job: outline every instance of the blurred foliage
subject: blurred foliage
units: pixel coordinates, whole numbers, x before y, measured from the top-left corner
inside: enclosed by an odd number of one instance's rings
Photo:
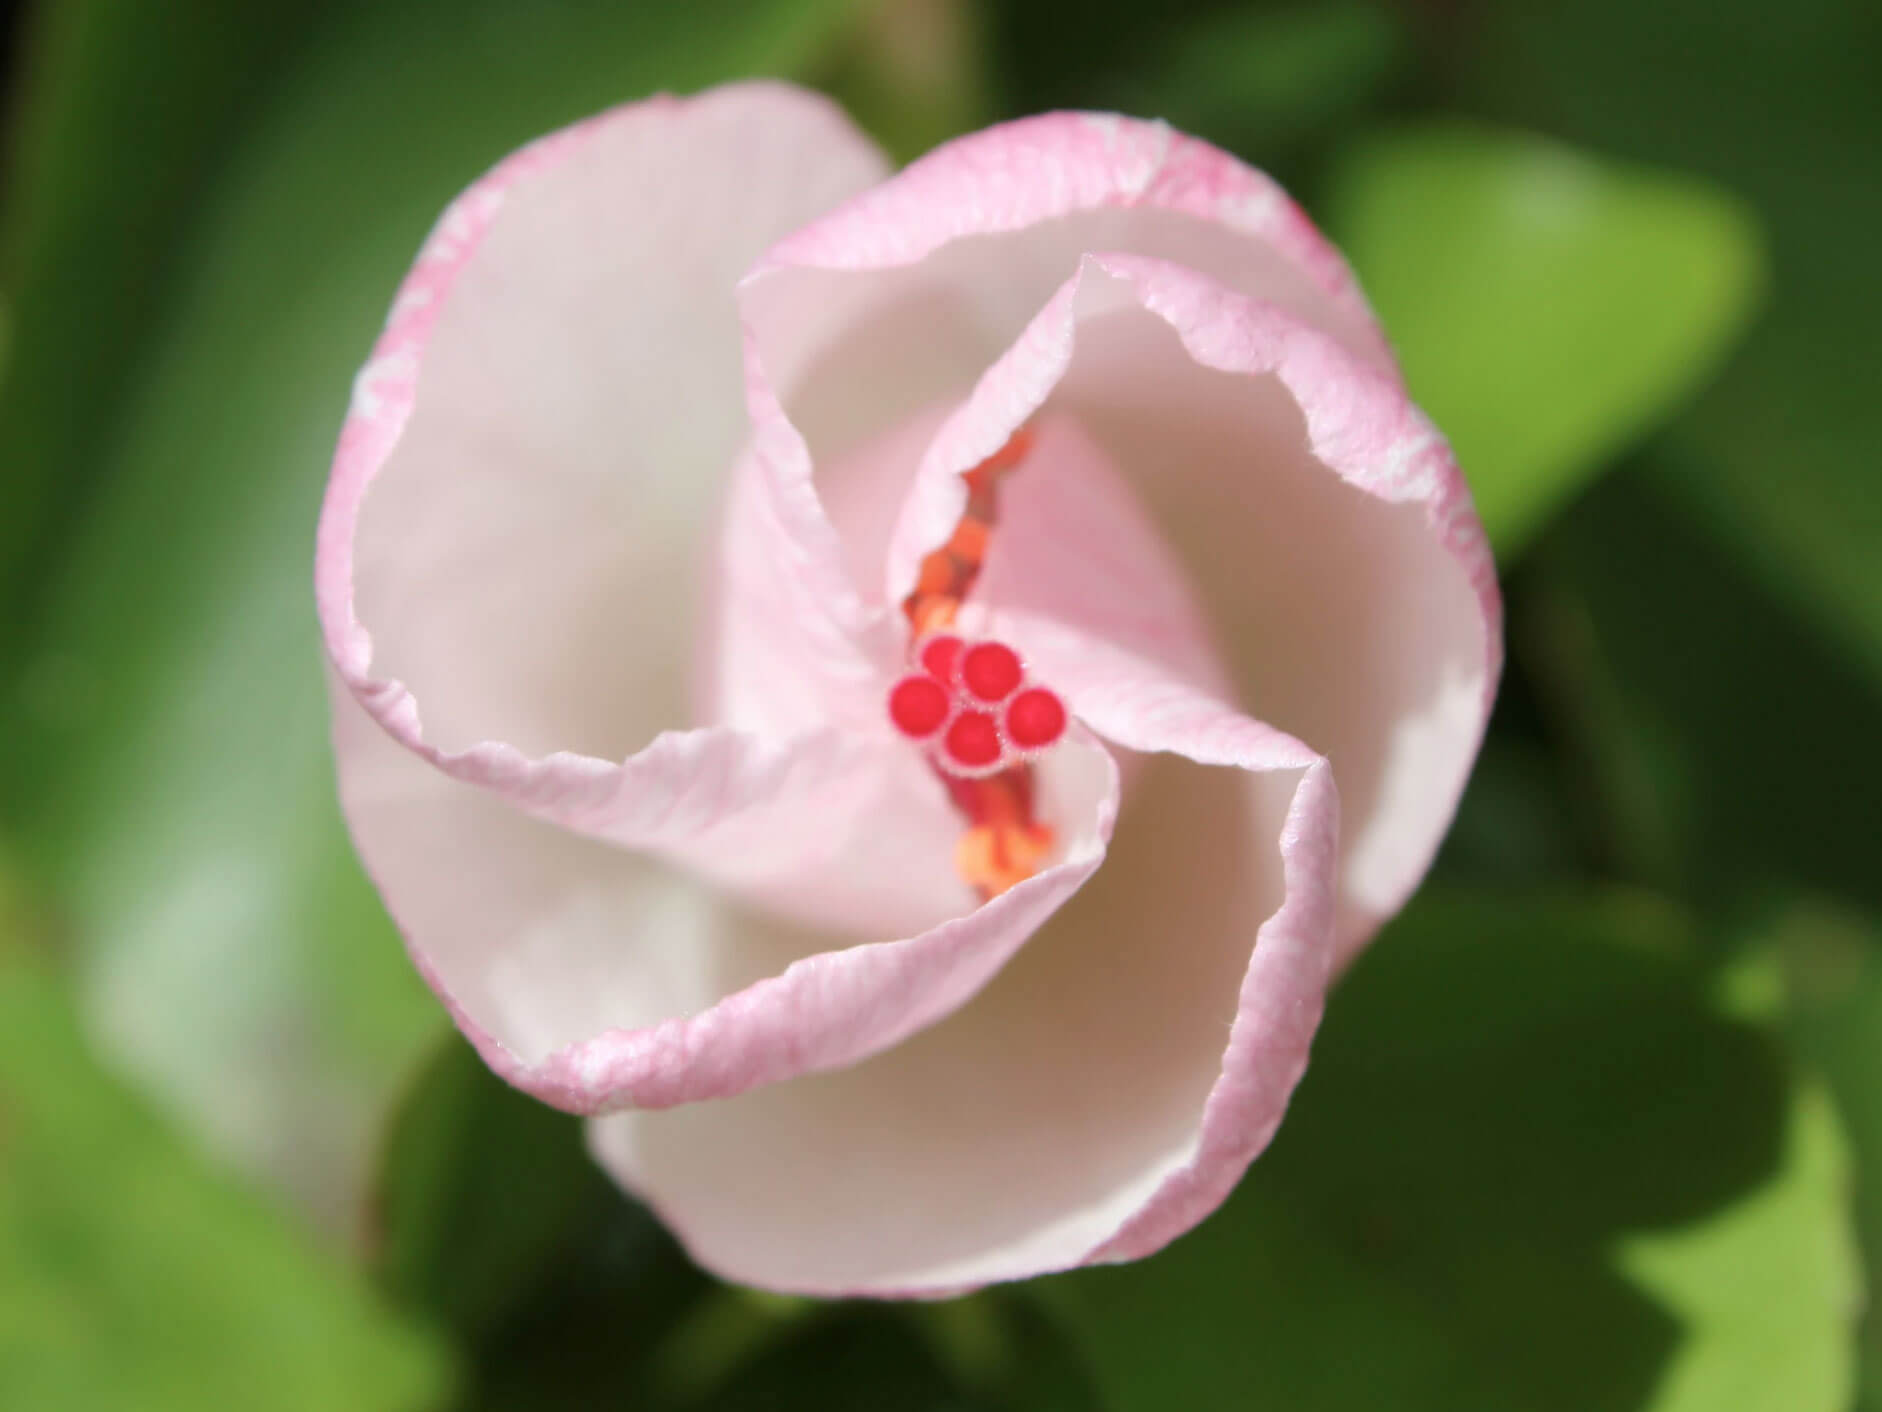
[[[689,6],[574,0],[37,1],[20,7],[0,227],[0,1406],[427,1408],[519,1409],[942,1408],[987,1412],[1390,1408],[1506,1412],[1791,1412],[1882,1407],[1882,1318],[1858,1308],[1856,1257],[1882,1286],[1882,461],[1882,290],[1870,251],[1882,211],[1882,9],[1871,1],[1307,0],[713,0]],[[307,567],[312,517],[349,382],[408,258],[448,196],[518,142],[613,101],[751,72],[798,74],[837,94],[898,158],[1003,115],[1067,105],[1156,113],[1275,169],[1346,244],[1424,403],[1459,448],[1506,571],[1511,661],[1481,761],[1438,869],[1449,891],[1416,903],[1341,987],[1282,1135],[1219,1216],[1150,1261],[906,1309],[772,1300],[717,1285],[586,1160],[577,1123],[506,1090],[442,1024],[350,854],[333,803]]]
[[[12,336],[30,350],[0,385],[0,606],[15,603],[50,565],[57,532],[77,506],[75,472],[98,459],[111,425],[98,411],[122,395],[138,342],[158,304],[162,278],[188,208],[236,137],[238,116],[257,101],[286,51],[311,26],[316,0],[284,0],[261,6],[246,0],[186,0],[158,7],[131,0],[43,5],[29,12],[31,68],[18,121],[5,135],[8,179],[0,241],[0,286],[10,291]],[[16,649],[23,615],[0,612],[0,662]]]
[[[1348,153],[1335,172],[1325,214],[1392,337],[1413,394],[1453,444],[1499,558],[1510,560],[1585,479],[1671,409],[1736,339],[1757,284],[1758,252],[1750,214],[1717,192],[1660,174],[1619,170],[1547,141],[1449,125],[1374,139]]]
[[[1882,405],[1874,389],[1882,358],[1882,280],[1875,275],[1873,231],[1882,223],[1882,123],[1876,74],[1882,71],[1882,9],[1869,0],[1792,0],[1782,5],[1685,0],[1641,6],[1618,0],[1566,4],[1522,2],[1481,7],[1476,24],[1443,34],[1460,99],[1491,117],[1519,122],[1598,149],[1713,177],[1755,204],[1766,229],[1778,297],[1746,346],[1694,412],[1670,430],[1671,440],[1694,453],[1668,462],[1662,472],[1776,594],[1800,606],[1868,671],[1882,677]]]
[[[1710,1407],[1733,1412],[1836,1412],[1853,1373],[1846,1331],[1855,1311],[1840,1139],[1828,1107],[1789,1074],[1770,1035],[1709,1001],[1691,920],[1669,903],[1642,895],[1421,898],[1362,959],[1330,1008],[1306,1079],[1277,1141],[1211,1223],[1135,1269],[1072,1274],[1041,1286],[1043,1297],[1081,1337],[1113,1412],[1238,1404],[1305,1411],[1367,1407],[1584,1412]],[[1694,1388],[1735,1387],[1737,1401],[1692,1402]],[[1734,1270],[1725,1287],[1713,1275],[1722,1261]]]
[[[475,174],[527,138],[634,93],[798,66],[815,59],[851,7],[848,0],[724,0],[704,31],[698,13],[593,2],[542,7],[421,0],[341,14],[270,95],[200,213],[82,523],[63,550],[16,687],[18,748],[0,763],[9,810],[35,823],[28,841],[68,902],[80,992],[101,1041],[219,1149],[282,1183],[336,1230],[351,1222],[374,1121],[440,1021],[352,858],[334,803],[306,547],[351,376],[409,259],[440,207]],[[84,342],[96,333],[82,324],[60,334]]]
[[[354,1273],[306,1247],[306,1236],[188,1150],[88,1055],[70,998],[45,964],[28,956],[20,939],[0,935],[0,1405],[39,1412],[110,1408],[177,1409],[264,1407],[310,1412],[418,1412],[443,1405],[452,1375],[446,1350],[419,1328],[391,1316]]]
[[[1565,744],[1581,764],[1586,832],[1607,863],[1630,876],[1688,894],[1712,911],[1727,911],[1791,881],[1882,906],[1882,867],[1878,867],[1875,782],[1882,781],[1882,693],[1860,669],[1831,652],[1781,603],[1770,599],[1720,545],[1669,505],[1662,478],[1636,473],[1609,481],[1574,509],[1542,548],[1535,592],[1517,603],[1511,617],[1512,648],[1544,676]]]
[[[575,1122],[496,1080],[466,1042],[452,1032],[429,1061],[389,1121],[389,1141],[380,1163],[371,1212],[377,1270],[389,1290],[468,1336],[478,1336],[512,1312],[520,1286],[588,1229],[615,1200],[612,1187],[585,1154]]]
[[[1882,970],[1882,926],[1874,918],[1809,895],[1792,896],[1771,909],[1754,932],[1758,943],[1774,950],[1785,972],[1786,1022],[1798,1054],[1819,1069],[1838,1102],[1859,1172],[1882,1165]],[[1882,1288],[1882,1183],[1871,1179],[1856,1184],[1854,1206],[1871,1292]],[[1872,1296],[1863,1310],[1862,1407],[1882,1407],[1882,1311]]]

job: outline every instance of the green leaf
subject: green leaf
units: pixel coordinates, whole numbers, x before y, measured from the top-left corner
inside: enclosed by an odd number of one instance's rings
[[[1651,1404],[1655,1412],[1789,1412],[1793,1409],[1843,1409],[1850,1403],[1854,1372],[1848,1329],[1861,1305],[1859,1272],[1842,1212],[1849,1170],[1844,1141],[1828,1096],[1812,1084],[1797,1091],[1780,1170],[1767,1186],[1694,1230],[1637,1237],[1622,1244],[1619,1265],[1692,1331],[1663,1371]]]
[[[579,1120],[550,1108],[497,1080],[465,1040],[449,1034],[408,1092],[391,1126],[373,1209],[379,1274],[402,1303],[419,1306],[473,1339],[513,1312],[551,1265],[621,1198],[586,1153]]]
[[[1389,1407],[1404,1412],[1664,1412],[1700,1378],[1773,1393],[1729,1405],[1737,1412],[1834,1412],[1850,1375],[1849,1232],[1821,1102],[1790,1082],[1765,1032],[1722,1012],[1691,962],[1691,924],[1657,899],[1617,894],[1576,901],[1540,895],[1420,900],[1382,936],[1335,995],[1307,1077],[1278,1139],[1220,1213],[1166,1251],[1134,1267],[1082,1272],[1039,1287],[1084,1348],[1111,1411]],[[1788,1311],[1754,1342],[1730,1336],[1745,1307],[1765,1297]],[[1699,1270],[1725,1250],[1736,1257],[1701,1301],[1691,1291]]]
[[[394,1319],[351,1274],[309,1248],[277,1212],[208,1167],[87,1056],[72,1005],[49,972],[0,942],[0,1365],[0,1405],[43,1412],[91,1412],[97,1408],[180,1409],[263,1407],[290,1412],[412,1412],[443,1405],[452,1379],[444,1350],[418,1329]]]
[[[1583,0],[1579,4],[1481,6],[1482,29],[1458,65],[1469,103],[1640,160],[1705,172],[1757,204],[1769,242],[1775,300],[1717,384],[1674,431],[1684,456],[1667,464],[1668,484],[1725,530],[1753,567],[1882,678],[1882,504],[1875,473],[1882,423],[1874,370],[1882,365],[1882,282],[1875,278],[1873,233],[1882,223],[1882,114],[1874,101],[1882,38],[1873,6],[1842,0],[1718,0],[1714,3],[1642,6],[1627,0]]]
[[[1334,174],[1327,210],[1330,228],[1347,250],[1403,361],[1412,394],[1453,443],[1500,559],[1514,558],[1552,514],[1621,449],[1679,405],[1710,371],[1743,327],[1760,283],[1760,254],[1754,218],[1739,202],[1696,180],[1611,164],[1545,139],[1447,124],[1370,140],[1349,153]]]
[[[1785,966],[1788,1029],[1798,1053],[1820,1073],[1836,1101],[1855,1160],[1855,1210],[1863,1245],[1869,1297],[1862,1320],[1861,1408],[1882,1408],[1882,1313],[1874,1294],[1882,1288],[1882,1046],[1876,1042],[1882,1031],[1882,926],[1874,918],[1819,899],[1806,897],[1789,900],[1757,930],[1759,941],[1776,949]]]
[[[440,1023],[351,856],[333,802],[323,685],[309,587],[314,516],[348,389],[410,255],[447,199],[509,148],[575,117],[663,85],[687,90],[739,72],[792,70],[810,61],[851,12],[849,0],[732,0],[686,7],[482,0],[474,5],[428,3],[370,8],[328,35],[258,121],[188,251],[151,359],[116,434],[109,474],[51,594],[0,763],[0,795],[34,821],[37,858],[66,914],[87,1017],[113,1056],[222,1151],[290,1188],[336,1228],[348,1224],[365,1173],[373,1121]]]

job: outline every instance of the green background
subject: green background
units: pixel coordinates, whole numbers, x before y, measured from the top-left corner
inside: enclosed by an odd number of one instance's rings
[[[1328,0],[1324,3],[665,0],[38,0],[8,7],[0,229],[0,1408],[946,1409],[1317,1412],[1882,1412],[1882,1324],[1867,1311],[1882,1255],[1882,285],[1882,8],[1863,0]],[[1459,449],[1505,576],[1510,667],[1480,764],[1431,882],[1340,987],[1283,1134],[1219,1214],[1153,1259],[915,1307],[786,1301],[716,1284],[585,1161],[576,1123],[498,1085],[442,1021],[349,853],[334,805],[308,578],[312,522],[348,384],[418,239],[453,192],[521,141],[621,99],[754,73],[822,86],[900,158],[991,120],[1063,105],[1160,115],[1276,172],[1349,253],[1425,406]]]

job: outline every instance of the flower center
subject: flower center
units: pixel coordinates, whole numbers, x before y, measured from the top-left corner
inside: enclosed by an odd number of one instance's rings
[[[1036,817],[1032,760],[1063,737],[1069,716],[1057,693],[1027,678],[1024,661],[1009,645],[989,639],[968,641],[953,630],[960,605],[978,577],[997,518],[998,481],[1021,464],[1033,444],[1031,433],[1023,427],[997,452],[965,474],[968,502],[949,540],[922,560],[916,587],[903,604],[910,626],[909,672],[890,688],[887,713],[897,730],[921,747],[968,825],[954,852],[957,871],[987,899],[1036,874],[1053,848],[1053,831]]]

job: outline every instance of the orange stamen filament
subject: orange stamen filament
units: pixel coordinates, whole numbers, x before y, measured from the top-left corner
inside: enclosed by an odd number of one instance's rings
[[[1017,745],[1013,737],[1024,733],[1007,728],[1002,750],[982,768],[987,713],[1001,711],[997,704],[976,705],[953,716],[953,725],[929,731],[927,718],[908,710],[890,715],[909,738],[939,740],[935,768],[968,826],[954,849],[957,872],[985,898],[995,897],[1034,875],[1050,856],[1055,842],[1053,830],[1035,816],[1033,769],[1023,752],[1050,744],[1064,728],[1062,705],[1057,730],[1044,743]],[[915,587],[903,604],[911,630],[911,662],[917,671],[931,671],[933,638],[952,629],[962,602],[979,577],[998,516],[998,482],[1022,463],[1034,444],[1030,430],[1021,427],[998,452],[962,475],[969,495],[961,517],[947,541],[921,560]],[[1020,697],[1051,697],[1049,690],[1035,684],[1021,689],[1016,670],[994,672],[977,703],[990,702],[989,692],[1006,691],[1009,705]],[[983,644],[987,663],[1005,668],[1001,653],[1014,657],[1002,644]],[[950,670],[939,675],[951,678],[956,645],[945,653]]]

